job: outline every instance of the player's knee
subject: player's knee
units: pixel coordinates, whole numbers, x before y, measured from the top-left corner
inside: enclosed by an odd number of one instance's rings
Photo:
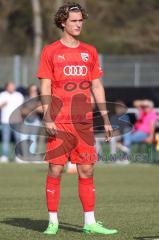
[[[89,171],[86,173],[86,177],[89,178],[93,177],[93,171]]]
[[[51,173],[51,176],[55,178],[61,178],[62,174],[63,173],[58,172],[55,172]]]
[[[93,177],[93,169],[91,168],[83,168],[81,172],[82,177],[88,178]]]
[[[55,178],[57,178],[61,177],[63,172],[63,168],[55,165],[50,164],[49,167],[49,175],[50,175]]]

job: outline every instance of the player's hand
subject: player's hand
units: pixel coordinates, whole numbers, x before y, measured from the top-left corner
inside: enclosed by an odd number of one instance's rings
[[[108,142],[111,140],[113,131],[112,127],[110,123],[108,123],[104,125],[105,133],[105,141]]]
[[[50,136],[54,136],[57,135],[57,128],[55,123],[53,122],[46,122],[45,120],[45,125],[46,131]]]

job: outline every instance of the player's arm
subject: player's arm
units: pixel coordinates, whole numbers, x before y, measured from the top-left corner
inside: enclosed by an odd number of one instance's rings
[[[55,123],[52,121],[51,116],[51,110],[50,112],[51,104],[51,80],[49,79],[40,79],[40,84],[41,100],[42,106],[44,117],[44,123],[47,131],[49,135],[55,135],[57,133],[57,129]]]
[[[102,81],[101,79],[94,79],[92,82],[92,89],[91,89],[93,94],[98,107],[103,118],[104,122],[104,126],[106,134],[106,141],[110,141],[110,140],[112,136],[112,130],[113,130],[110,123],[107,110],[106,108],[106,104],[105,93]]]

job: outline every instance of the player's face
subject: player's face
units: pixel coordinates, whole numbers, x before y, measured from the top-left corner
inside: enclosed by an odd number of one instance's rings
[[[82,29],[83,21],[82,13],[80,12],[69,12],[69,18],[65,21],[67,22],[63,23],[64,28],[64,32],[65,32],[73,36],[79,36]]]

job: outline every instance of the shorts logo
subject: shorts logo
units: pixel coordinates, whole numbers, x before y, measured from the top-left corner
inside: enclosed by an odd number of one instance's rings
[[[85,62],[87,62],[89,58],[89,54],[87,53],[81,53],[82,60]]]
[[[82,66],[76,65],[77,66],[72,65],[70,66],[65,66],[63,71],[64,71],[65,76],[86,76],[88,70],[86,66]]]

